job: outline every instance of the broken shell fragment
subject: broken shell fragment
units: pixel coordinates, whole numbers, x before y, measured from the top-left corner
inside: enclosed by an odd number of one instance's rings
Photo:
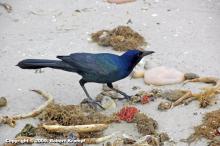
[[[166,110],[171,108],[172,104],[171,102],[161,102],[158,106],[158,110]]]
[[[144,71],[142,70],[135,70],[132,75],[132,78],[144,78]]]
[[[104,96],[101,102],[102,107],[106,109],[111,109],[116,108],[116,104],[114,100],[111,98],[107,96]]]
[[[145,72],[144,76],[144,80],[146,84],[159,85],[165,85],[179,83],[185,80],[184,73],[181,72],[175,69],[162,66],[158,67],[156,67],[148,70],[146,71]]]

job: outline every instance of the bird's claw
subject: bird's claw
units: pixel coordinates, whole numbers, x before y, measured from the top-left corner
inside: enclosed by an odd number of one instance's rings
[[[132,96],[127,95],[123,97],[125,98],[124,99],[130,100]]]
[[[101,108],[102,110],[106,110],[105,109],[100,103],[97,103],[99,102],[92,99],[87,98],[85,99],[80,103],[82,104],[86,103],[91,107],[95,109],[97,109],[97,106]]]

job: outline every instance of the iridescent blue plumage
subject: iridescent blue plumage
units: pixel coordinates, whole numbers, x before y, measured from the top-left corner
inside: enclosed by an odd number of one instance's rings
[[[82,79],[80,80],[80,84],[85,92],[88,98],[90,99],[91,98],[87,92],[84,86],[85,83],[90,82],[103,83],[107,83],[108,86],[114,90],[115,90],[125,96],[127,96],[126,94],[113,88],[112,83],[116,81],[120,80],[128,76],[139,61],[145,56],[153,53],[153,51],[145,51],[133,50],[129,50],[120,56],[108,53],[90,54],[92,53],[75,53],[71,54],[68,56],[57,56],[58,60],[53,60],[31,59],[27,59],[22,61],[18,63],[18,66],[24,69],[35,69],[48,67],[72,72],[76,72],[82,76]]]

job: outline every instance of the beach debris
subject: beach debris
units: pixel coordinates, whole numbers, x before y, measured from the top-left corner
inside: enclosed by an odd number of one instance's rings
[[[126,145],[126,144],[131,145],[135,143],[137,141],[131,138],[125,137],[123,137],[123,144]]]
[[[181,72],[173,68],[171,68],[163,66],[159,66],[145,71],[144,76],[144,80],[146,84],[159,85],[157,86],[163,85],[174,84],[182,82],[185,80],[184,73]]]
[[[154,101],[155,96],[154,98],[153,93],[140,90],[138,93],[131,97],[130,101],[128,101],[132,104],[133,103],[137,103],[146,104],[150,102],[150,101]]]
[[[15,137],[25,136],[26,137],[32,137],[36,136],[36,129],[33,125],[29,124],[26,124],[24,128],[22,129],[20,133],[18,133]]]
[[[166,141],[169,141],[170,139],[169,135],[167,133],[163,132],[159,134],[159,141],[162,143]]]
[[[91,36],[92,40],[102,46],[112,46],[114,50],[119,51],[124,51],[136,48],[142,50],[144,50],[140,47],[143,46],[145,43],[145,41],[143,37],[139,34],[133,30],[128,26],[119,26],[111,30],[101,30],[95,33],[92,33]]]
[[[137,142],[133,145],[137,146],[135,145],[139,146],[143,145],[144,146],[160,146],[160,143],[159,138],[156,137],[152,135],[147,135],[143,137],[142,136],[139,140],[138,138]]]
[[[194,73],[185,73],[184,76],[185,80],[190,80],[194,79],[199,78],[199,75],[198,75]]]
[[[35,109],[32,111],[28,113],[16,115],[14,116],[1,116],[0,119],[0,124],[7,124],[12,127],[14,127],[16,124],[16,120],[24,119],[32,117],[36,117],[38,115],[47,108],[47,106],[51,104],[52,102],[53,104],[53,97],[50,95],[39,90],[30,90],[34,92],[35,92],[45,98],[47,101],[40,106],[36,109]]]
[[[172,103],[170,102],[161,102],[158,106],[158,110],[162,110],[161,111],[170,109],[172,107]]]
[[[137,1],[135,0],[107,0],[108,4],[109,3],[121,4],[131,2]]]
[[[11,13],[12,9],[12,6],[10,4],[6,3],[1,3],[0,1],[0,6],[4,7],[7,12],[10,13]]]
[[[149,117],[143,113],[136,113],[132,121],[130,122],[135,123],[136,123],[137,128],[139,133],[143,135],[149,135],[157,133],[156,132],[157,127],[158,129],[158,123],[153,119]]]
[[[150,99],[150,97],[146,95],[142,96],[140,101],[142,105],[143,104],[149,103]]]
[[[218,131],[220,126],[220,109],[218,109],[218,110],[207,113],[205,115],[203,118],[202,124],[194,128],[194,133],[186,139],[182,141],[184,141],[190,143],[191,143],[198,140],[202,138],[205,138],[212,141],[212,143],[218,142],[219,144],[219,135]]]
[[[101,104],[104,109],[105,107],[105,111],[107,109],[112,109],[116,108],[116,104],[114,100],[110,97],[108,96],[104,96],[102,99]]]
[[[124,142],[122,138],[118,138],[113,142],[112,146],[123,146],[124,144]]]
[[[39,115],[39,119],[43,122],[46,123],[51,121],[55,121],[57,124],[65,126],[76,125],[98,124],[100,123],[105,124],[109,124],[115,122],[117,122],[117,120],[116,116],[112,115],[108,116],[103,114],[99,112],[90,111],[90,113],[84,111],[84,109],[79,105],[65,105],[55,104],[51,104],[43,111],[41,115]]]
[[[4,97],[0,97],[0,107],[3,107],[7,105],[7,99]]]
[[[102,143],[106,141],[111,139],[114,135],[115,134],[110,134],[112,135],[109,135],[97,138],[87,138],[83,140],[85,144],[97,144]]]
[[[219,146],[220,144],[220,139],[216,139],[218,140],[213,140],[209,142],[208,146]]]
[[[134,70],[132,73],[132,78],[144,78],[144,70]]]
[[[103,91],[96,96],[96,100],[101,102],[103,101],[101,100],[105,100],[108,98],[104,96],[107,96],[113,99],[120,99],[119,94],[115,91],[114,91],[106,85],[104,83],[102,89]],[[108,100],[108,102],[113,108],[115,103],[112,103],[116,101],[113,100]],[[113,86],[115,87],[113,88],[118,89],[118,86],[116,85]],[[105,97],[106,99],[103,98]],[[103,102],[105,103],[104,101]]]
[[[38,127],[37,135],[45,137],[48,138],[61,138],[65,137],[66,134],[70,132],[74,132],[78,133],[80,138],[93,138],[102,137],[103,135],[103,130],[107,128],[109,123],[110,124],[114,122],[119,122],[119,118],[114,114],[106,115],[96,111],[88,111],[83,107],[79,105],[64,105],[52,103],[37,117],[41,120],[41,124]]]
[[[179,105],[183,104],[187,105],[188,104],[194,100],[198,100],[201,108],[204,108],[211,104],[215,101],[215,96],[220,93],[220,79],[215,77],[196,77],[195,79],[183,81],[185,82],[183,83],[196,82],[211,83],[215,85],[213,86],[211,86],[203,87],[199,93],[192,93],[192,91],[190,90],[182,90],[178,89],[174,90],[161,91],[157,93],[156,93],[152,96],[158,97],[162,97],[172,102],[161,102],[158,107],[159,110],[166,110]]]
[[[71,132],[73,131],[78,133],[93,132],[102,131],[108,127],[108,125],[106,124],[97,124],[81,125],[77,125],[71,126],[73,125],[68,126],[56,125],[49,125],[43,124],[43,126],[42,127],[49,131],[54,132],[64,133],[67,132]]]
[[[6,124],[12,127],[14,127],[16,125],[16,121],[11,117],[7,116],[0,116],[0,124]]]
[[[116,115],[120,118],[118,119],[126,121],[129,122],[131,122],[133,119],[136,113],[140,112],[139,111],[136,107],[130,107],[132,106],[129,107],[125,106],[127,107],[123,107]]]
[[[161,97],[166,99],[170,101],[174,101],[173,102],[177,100],[187,93],[187,91],[178,89],[174,89],[176,90],[165,90],[164,92],[160,92],[160,95]]]
[[[133,85],[132,90],[138,90],[142,88],[138,86],[134,86]]]

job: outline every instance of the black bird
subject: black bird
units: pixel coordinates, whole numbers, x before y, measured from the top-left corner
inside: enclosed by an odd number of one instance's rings
[[[87,102],[93,105],[95,104],[101,107],[101,105],[91,98],[84,86],[86,82],[106,83],[108,87],[124,96],[127,99],[131,98],[127,94],[113,87],[112,83],[116,81],[120,80],[126,77],[131,73],[133,69],[140,61],[144,56],[155,53],[152,51],[129,50],[120,56],[108,53],[90,54],[92,53],[74,53],[67,56],[57,56],[58,60],[36,59],[26,59],[21,61],[16,65],[23,69],[37,69],[49,67],[49,68],[60,69],[66,71],[73,72],[77,73],[83,77],[79,82],[85,93],[87,97]]]

